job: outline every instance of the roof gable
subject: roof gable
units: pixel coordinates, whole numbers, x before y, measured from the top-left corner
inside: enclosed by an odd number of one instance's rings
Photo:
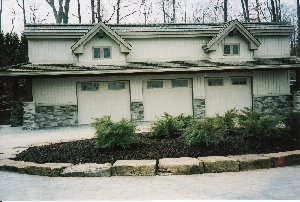
[[[84,35],[71,47],[72,51],[76,54],[84,53],[83,52],[83,46],[88,42],[101,30],[113,40],[118,44],[120,45],[120,51],[123,53],[129,53],[130,49],[131,49],[131,45],[119,36],[116,32],[112,30],[106,25],[102,22],[100,22],[97,24]]]
[[[225,24],[223,28],[219,31],[219,33],[204,45],[203,48],[206,52],[214,50],[213,45],[215,44],[224,38],[232,31],[236,28],[239,32],[249,44],[249,50],[257,50],[260,44],[262,44],[244,27],[238,20],[234,20]]]

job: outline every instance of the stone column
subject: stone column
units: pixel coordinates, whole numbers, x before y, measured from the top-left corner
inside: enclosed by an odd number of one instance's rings
[[[294,91],[293,94],[293,98],[292,102],[293,106],[293,111],[296,112],[300,112],[300,91]]]
[[[201,118],[205,116],[206,115],[205,106],[205,99],[194,99],[193,102],[194,117],[199,118]]]
[[[11,114],[10,121],[11,127],[15,127],[22,126],[23,118],[23,112],[22,103],[19,101],[12,101],[11,104]]]
[[[131,113],[131,117],[132,121],[143,121],[144,119],[144,107],[143,102],[131,102],[130,107]]]
[[[33,102],[23,102],[24,113],[23,118],[23,130],[32,130],[37,129],[36,118],[36,110],[35,103]]]

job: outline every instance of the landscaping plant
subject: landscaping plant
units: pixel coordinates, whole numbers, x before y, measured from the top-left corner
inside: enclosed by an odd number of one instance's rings
[[[151,129],[150,127],[151,134],[153,137],[166,138],[176,138],[180,137],[184,128],[186,128],[189,123],[193,118],[190,116],[183,116],[183,114],[180,115],[175,117],[165,113],[164,116],[163,116],[159,118],[151,124]]]
[[[110,116],[105,116],[101,118],[97,118],[95,122],[91,125],[96,129],[95,138],[95,144],[97,148],[102,148],[100,149],[109,148],[107,149],[114,148],[128,148],[135,140],[135,132],[137,125],[134,123],[125,119],[122,119],[122,120],[118,122],[114,122],[112,121]]]
[[[182,136],[185,143],[190,146],[193,145],[201,143],[206,145],[206,146],[219,144],[218,143],[223,139],[224,134],[226,133],[226,129],[223,125],[222,120],[220,117],[215,117],[211,118],[204,118],[199,120],[195,120],[191,122],[184,131],[183,135]]]
[[[284,135],[285,133],[285,123],[284,125],[282,116],[276,115],[266,115],[256,112],[255,111],[248,108],[245,109],[240,111],[243,113],[239,115],[239,123],[242,135],[245,137],[253,137],[261,139],[262,138],[276,138]]]

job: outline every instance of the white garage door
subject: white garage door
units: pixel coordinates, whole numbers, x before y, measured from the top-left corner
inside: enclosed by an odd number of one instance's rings
[[[78,111],[78,120],[79,124],[88,124],[92,123],[94,118],[98,118],[107,115],[111,116],[112,120],[117,121],[123,118],[130,119],[130,106],[129,81],[115,81],[113,82],[86,82],[77,84]]]
[[[144,109],[144,115],[145,121],[153,121],[157,117],[163,116],[165,112],[169,114],[174,116],[179,115],[182,113],[185,115],[193,115],[192,104],[192,81],[189,79],[175,79],[173,80],[152,80],[144,81],[143,84]]]
[[[213,116],[217,113],[223,116],[226,111],[234,108],[238,109],[242,109],[245,107],[252,107],[251,81],[250,77],[221,77],[219,78],[205,78],[205,86],[206,116]]]

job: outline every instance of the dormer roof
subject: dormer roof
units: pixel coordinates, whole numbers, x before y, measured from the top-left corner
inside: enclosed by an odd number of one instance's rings
[[[120,51],[123,53],[129,53],[130,49],[131,49],[131,45],[122,38],[114,31],[102,22],[99,22],[85,34],[71,47],[72,51],[76,54],[82,54],[83,52],[83,46],[92,39],[95,35],[101,31],[102,31],[113,40],[118,44],[120,45]]]
[[[249,44],[249,50],[257,50],[260,45],[261,44],[259,40],[258,40],[249,32],[247,28],[244,27],[242,23],[241,24],[238,20],[234,20],[225,24],[218,34],[216,35],[203,46],[203,49],[207,52],[215,50],[214,46],[213,45],[217,43],[223,39],[230,33],[235,29],[238,30],[238,31]]]

